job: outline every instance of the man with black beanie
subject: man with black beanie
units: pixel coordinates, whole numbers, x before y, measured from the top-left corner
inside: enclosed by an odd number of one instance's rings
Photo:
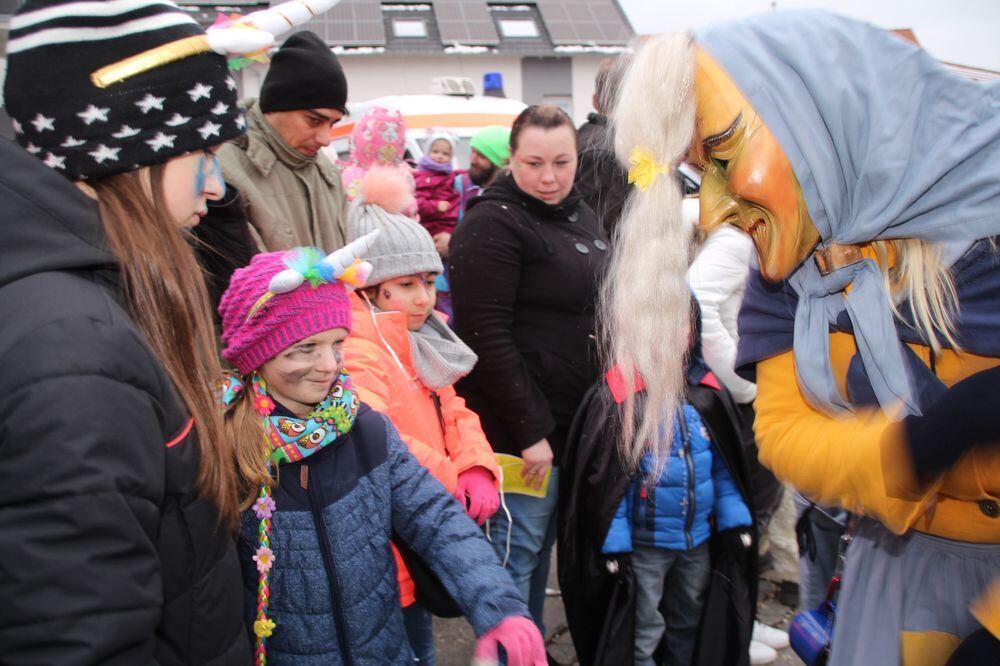
[[[219,159],[226,181],[236,186],[243,195],[246,213],[261,251],[276,251],[301,246],[317,246],[330,253],[345,244],[346,200],[339,172],[321,150],[331,142],[330,129],[346,114],[347,82],[340,63],[323,40],[312,32],[304,31],[291,35],[273,56],[258,99],[246,103],[247,134],[222,148]]]

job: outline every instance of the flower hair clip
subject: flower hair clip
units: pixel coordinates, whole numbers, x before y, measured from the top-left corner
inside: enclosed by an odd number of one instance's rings
[[[283,260],[287,268],[273,276],[268,285],[268,290],[251,307],[246,318],[250,319],[274,296],[293,291],[307,281],[313,288],[338,281],[342,282],[349,291],[364,286],[372,270],[371,264],[362,260],[361,256],[369,250],[372,242],[380,233],[380,229],[375,229],[325,257],[319,249],[310,247],[296,249],[286,253]]]
[[[629,158],[628,183],[634,183],[640,191],[645,192],[650,187],[657,176],[668,174],[672,171],[671,165],[660,163],[649,149],[638,145],[631,152]]]

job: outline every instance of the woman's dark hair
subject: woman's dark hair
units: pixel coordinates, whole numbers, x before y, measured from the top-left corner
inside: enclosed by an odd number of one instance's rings
[[[556,106],[548,104],[533,105],[526,108],[519,114],[512,125],[510,137],[510,149],[512,154],[516,152],[520,133],[525,127],[537,127],[548,130],[563,126],[569,127],[575,139],[576,135],[576,129],[570,116],[563,110]]]
[[[126,304],[135,324],[172,381],[193,420],[199,447],[199,470],[197,484],[200,495],[216,505],[224,522],[235,526],[238,510],[235,466],[230,442],[223,434],[221,414],[216,395],[221,375],[207,290],[203,274],[188,238],[167,215],[162,195],[163,165],[156,166],[111,176],[93,183],[109,248],[118,262]]]

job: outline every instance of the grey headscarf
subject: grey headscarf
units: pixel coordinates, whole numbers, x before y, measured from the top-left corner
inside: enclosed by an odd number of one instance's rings
[[[916,238],[945,243],[944,260],[953,262],[974,240],[1000,234],[1000,85],[971,82],[953,75],[922,50],[880,28],[820,11],[783,11],[703,30],[695,38],[722,66],[742,90],[782,146],[801,185],[810,214],[824,243],[853,244],[880,239]],[[829,354],[828,326],[845,307],[852,321],[860,355],[878,402],[884,407],[902,402],[907,412],[920,413],[880,271],[871,259],[821,276],[813,260],[806,260],[788,280],[799,296],[794,325],[794,351],[800,387],[812,404],[833,414],[850,408],[835,385]],[[853,283],[852,291],[846,296],[840,290]]]

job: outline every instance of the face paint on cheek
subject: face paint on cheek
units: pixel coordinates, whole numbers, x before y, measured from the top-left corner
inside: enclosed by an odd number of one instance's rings
[[[388,299],[392,299],[392,293],[390,290],[383,288],[382,293],[383,298]]]
[[[282,371],[279,376],[283,382],[289,384],[296,384],[304,380],[310,372],[310,366],[304,366]]]

